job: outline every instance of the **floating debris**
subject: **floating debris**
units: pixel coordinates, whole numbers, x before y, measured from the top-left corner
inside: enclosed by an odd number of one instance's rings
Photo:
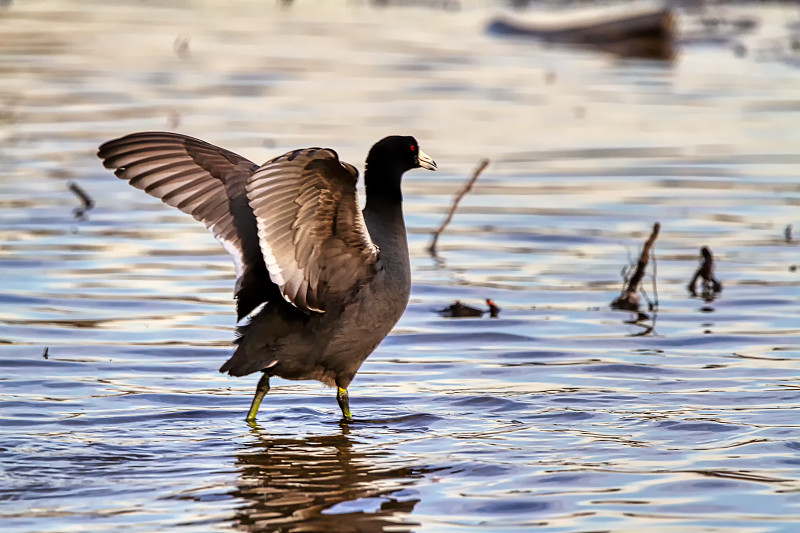
[[[446,317],[479,317],[483,315],[484,311],[480,309],[464,304],[459,300],[457,300],[449,306],[438,311],[441,314]]]
[[[692,296],[697,296],[696,288],[697,280],[702,278],[701,295],[705,301],[712,301],[716,295],[722,291],[722,284],[714,277],[713,273],[714,267],[713,254],[707,246],[701,247],[701,263],[687,287]]]
[[[488,304],[488,309],[481,309],[464,304],[460,300],[456,300],[454,303],[447,307],[439,310],[436,312],[445,317],[459,318],[468,317],[480,317],[487,313],[489,314],[491,318],[497,318],[501,309],[492,299],[485,299],[487,306]]]
[[[653,227],[651,234],[642,249],[636,269],[631,277],[624,279],[623,288],[619,297],[612,301],[611,306],[614,309],[619,309],[638,313],[638,320],[644,320],[650,318],[645,314],[639,312],[640,304],[640,298],[638,292],[640,283],[644,276],[651,254],[651,250],[658,235],[660,230],[660,223],[656,222]],[[658,304],[656,295],[656,301],[650,304],[650,310],[655,310]],[[656,286],[655,272],[653,277],[654,291]]]
[[[75,194],[81,202],[82,206],[75,208],[73,211],[74,216],[79,219],[83,218],[86,212],[92,209],[95,205],[93,200],[84,189],[74,182],[69,182],[68,186],[69,190]]]
[[[48,356],[49,348],[46,346],[43,351],[42,356],[44,359],[48,359]]]

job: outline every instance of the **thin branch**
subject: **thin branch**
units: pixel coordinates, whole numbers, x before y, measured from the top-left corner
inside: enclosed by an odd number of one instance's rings
[[[450,222],[462,198],[469,192],[480,175],[489,164],[490,160],[486,158],[481,161],[470,179],[464,187],[454,199],[448,214],[445,220],[439,228],[434,232],[432,241],[427,250],[433,255],[436,256],[437,244],[439,236]]]
[[[644,276],[650,257],[652,248],[659,233],[660,229],[660,223],[656,222],[653,227],[652,232],[642,249],[636,269],[630,279],[626,280],[622,290],[620,296],[611,303],[611,307],[615,309],[620,309],[638,312],[639,308],[639,300],[638,291],[641,281]],[[657,292],[654,295],[657,302]]]
[[[93,200],[86,191],[75,182],[70,182],[68,185],[69,190],[82,202],[82,206],[75,208],[73,212],[76,218],[82,218],[86,211],[91,210],[95,205]]]
[[[657,290],[657,264],[655,252],[652,252],[652,258],[653,268],[652,281],[654,297],[654,302],[650,305],[654,305],[655,309],[657,310],[659,303],[658,295]]]
[[[626,292],[636,292],[641,281],[645,273],[646,268],[649,261],[650,253],[652,247],[660,231],[660,223],[656,222],[653,227],[652,233],[644,245],[635,271],[633,275],[629,280]]]
[[[650,306],[649,308],[652,313],[652,319],[649,327],[633,336],[645,336],[653,332],[655,328],[657,320],[659,307],[659,303],[657,289],[657,264],[655,252],[651,250],[653,268],[652,279],[654,298],[654,302],[649,302]]]

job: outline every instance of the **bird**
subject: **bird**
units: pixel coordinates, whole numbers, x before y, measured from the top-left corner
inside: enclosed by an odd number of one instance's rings
[[[492,299],[487,298],[485,301],[488,306],[487,311],[464,304],[459,299],[449,306],[441,309],[436,312],[445,317],[461,318],[466,317],[480,317],[488,312],[491,318],[497,318],[501,309],[496,304]]]
[[[337,389],[337,400],[344,422],[352,421],[348,388],[361,365],[393,328],[407,307],[411,283],[409,254],[402,205],[401,178],[406,171],[417,168],[437,170],[437,163],[421,150],[415,137],[394,135],[383,138],[369,149],[364,168],[365,206],[360,211],[357,191],[358,169],[340,159],[335,149],[318,147],[295,149],[259,165],[233,152],[183,134],[164,132],[137,132],[104,143],[98,148],[98,158],[121,179],[202,222],[234,258],[236,270],[235,298],[238,324],[233,355],[219,369],[233,377],[262,372],[246,420],[253,424],[272,376],[293,380],[314,379]]]

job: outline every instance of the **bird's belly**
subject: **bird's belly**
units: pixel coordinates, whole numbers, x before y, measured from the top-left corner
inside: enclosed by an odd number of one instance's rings
[[[335,329],[327,347],[324,365],[334,372],[337,385],[346,388],[352,380],[361,365],[391,331],[404,312],[410,291],[400,290],[393,294],[384,292],[382,297],[373,292],[356,299],[346,319]],[[387,298],[396,300],[390,302]]]

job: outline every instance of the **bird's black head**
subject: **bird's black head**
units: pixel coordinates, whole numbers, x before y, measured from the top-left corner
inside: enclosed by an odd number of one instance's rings
[[[404,172],[416,168],[437,169],[435,161],[419,149],[419,145],[415,138],[410,136],[389,136],[376,143],[371,149],[366,159],[365,174],[365,182],[368,198],[374,198],[381,197],[388,200],[401,201],[400,183]]]

